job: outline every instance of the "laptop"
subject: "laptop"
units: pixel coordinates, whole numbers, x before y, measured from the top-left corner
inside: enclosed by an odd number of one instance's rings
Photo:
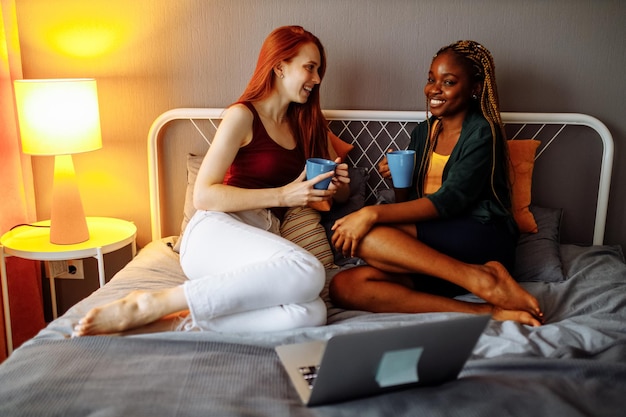
[[[468,317],[353,333],[337,335],[327,340],[277,346],[275,349],[285,369],[304,404],[310,406],[325,404],[374,395],[407,387],[435,385],[456,379],[491,317],[490,315],[473,315]]]

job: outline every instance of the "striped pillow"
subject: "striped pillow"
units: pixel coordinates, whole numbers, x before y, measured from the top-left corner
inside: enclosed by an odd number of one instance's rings
[[[293,207],[288,210],[281,224],[280,228],[281,236],[300,246],[311,253],[324,265],[325,269],[331,269],[335,268],[334,261],[334,256],[332,251],[324,227],[320,224],[321,216],[319,212],[309,207]]]

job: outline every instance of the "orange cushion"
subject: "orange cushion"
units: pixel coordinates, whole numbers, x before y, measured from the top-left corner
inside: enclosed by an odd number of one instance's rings
[[[347,155],[354,147],[354,145],[345,142],[329,130],[328,135],[329,142],[330,146],[329,145],[329,150],[331,154],[331,159],[335,160],[334,159],[334,155],[340,156],[343,162]]]
[[[509,171],[512,187],[512,199],[513,215],[521,233],[536,233],[538,229],[534,216],[530,211],[532,178],[536,151],[540,143],[538,140],[508,140],[508,148],[511,162]]]

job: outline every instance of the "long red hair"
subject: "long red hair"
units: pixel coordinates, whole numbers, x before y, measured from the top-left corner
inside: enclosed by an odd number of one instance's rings
[[[324,47],[316,36],[299,26],[283,26],[272,31],[265,40],[261,48],[254,73],[246,88],[237,102],[253,102],[261,100],[269,96],[273,90],[275,83],[274,67],[282,61],[288,62],[298,54],[301,47],[309,42],[316,45],[320,54],[319,73],[320,81],[322,80],[326,69],[326,59]],[[312,91],[306,103],[290,103],[286,115],[295,138],[302,146],[306,157],[328,157],[327,123],[321,110],[320,101],[319,84]]]

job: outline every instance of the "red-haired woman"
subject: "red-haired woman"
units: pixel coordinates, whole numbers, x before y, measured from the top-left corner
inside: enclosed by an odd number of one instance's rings
[[[120,300],[92,310],[74,327],[75,336],[118,332],[143,326],[175,313],[189,310],[185,327],[227,332],[270,331],[325,324],[326,308],[319,295],[325,281],[325,272],[322,265],[312,254],[280,236],[279,223],[286,209],[332,198],[345,199],[349,193],[347,165],[340,163],[334,173],[323,174],[311,180],[305,180],[304,161],[311,156],[328,157],[327,125],[320,108],[319,86],[326,70],[325,50],[317,37],[298,26],[286,26],[274,30],[263,43],[253,77],[238,102],[228,108],[199,170],[194,191],[194,202],[197,212],[186,227],[180,249],[181,265],[189,280],[180,286],[155,292],[135,291]],[[329,190],[314,189],[314,184],[333,176]]]

